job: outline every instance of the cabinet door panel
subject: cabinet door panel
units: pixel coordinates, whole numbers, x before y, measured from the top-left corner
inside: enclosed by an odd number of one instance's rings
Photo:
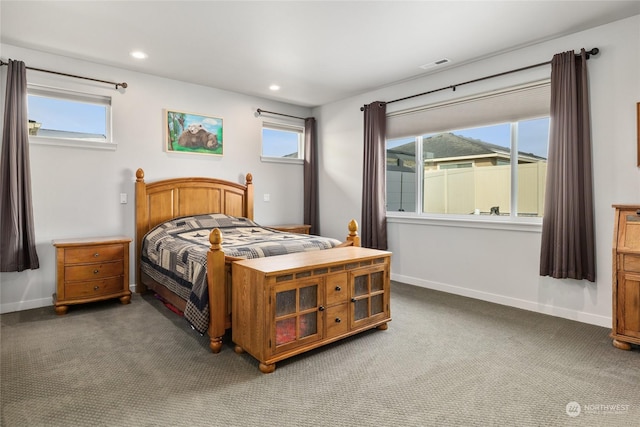
[[[322,339],[322,319],[321,314],[324,309],[322,304],[324,288],[321,280],[309,279],[276,286],[272,289],[273,294],[271,300],[275,300],[275,305],[272,309],[273,327],[271,331],[269,341],[276,345],[269,345],[272,354],[276,354],[294,349],[305,344]]]
[[[276,293],[276,311],[275,313],[276,317],[285,316],[283,315],[291,314],[296,312],[296,296],[297,290],[295,289],[279,292]]]
[[[388,293],[386,288],[387,284],[387,270],[384,265],[380,265],[360,269],[350,272],[350,281],[352,288],[352,307],[350,319],[351,328],[360,328],[389,316],[389,310]]]
[[[637,275],[626,274],[622,273],[619,278],[618,299],[618,325],[619,333],[633,337],[640,338],[640,277]]]

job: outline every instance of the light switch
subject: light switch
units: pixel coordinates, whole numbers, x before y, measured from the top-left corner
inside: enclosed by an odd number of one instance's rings
[[[120,193],[120,203],[123,204],[127,204],[127,193]]]
[[[264,200],[265,202],[269,202],[270,200],[270,194],[266,193],[264,195]]]

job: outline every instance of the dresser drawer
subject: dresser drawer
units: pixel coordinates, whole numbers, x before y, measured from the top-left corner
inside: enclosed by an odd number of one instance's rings
[[[328,306],[349,301],[348,300],[348,292],[347,273],[345,272],[327,276],[326,283],[326,305]]]
[[[337,305],[326,309],[326,338],[330,338],[347,333],[349,329],[348,312],[349,307],[347,303],[339,305]]]
[[[115,244],[113,245],[85,246],[86,247],[68,248],[65,251],[65,264],[87,263],[96,262],[108,261],[122,259],[124,255],[124,246],[121,244]]]
[[[121,258],[120,260],[108,262],[91,264],[83,264],[64,266],[65,282],[91,280],[99,279],[116,276],[122,276],[124,269],[124,262]]]
[[[623,254],[621,255],[622,259],[621,266],[623,271],[630,272],[640,272],[640,255]]]
[[[121,276],[117,276],[100,280],[94,280],[81,282],[67,283],[65,287],[65,299],[82,299],[102,296],[104,295],[121,292],[123,289],[123,280]]]

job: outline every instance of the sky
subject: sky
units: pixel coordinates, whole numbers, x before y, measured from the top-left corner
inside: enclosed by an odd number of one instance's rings
[[[45,97],[30,95],[28,97],[28,118],[42,124],[42,129],[60,130],[94,134],[101,135],[106,135],[106,107],[101,105],[56,99]]]
[[[544,118],[528,120],[519,122],[518,129],[518,152],[531,153],[546,159],[548,148],[549,118]],[[470,138],[478,139],[488,143],[506,147],[510,147],[510,124],[506,123],[505,124],[450,131],[454,134]],[[392,148],[413,141],[415,138],[404,138],[388,142],[387,148]]]

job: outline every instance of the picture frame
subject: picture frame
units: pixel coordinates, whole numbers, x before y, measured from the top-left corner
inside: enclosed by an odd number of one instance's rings
[[[219,156],[223,156],[223,119],[219,117],[181,111],[166,109],[164,111],[165,133],[165,151],[169,152],[198,154]]]
[[[640,103],[639,101],[636,105],[636,111],[637,115],[636,119],[637,129],[637,166],[640,167]]]

